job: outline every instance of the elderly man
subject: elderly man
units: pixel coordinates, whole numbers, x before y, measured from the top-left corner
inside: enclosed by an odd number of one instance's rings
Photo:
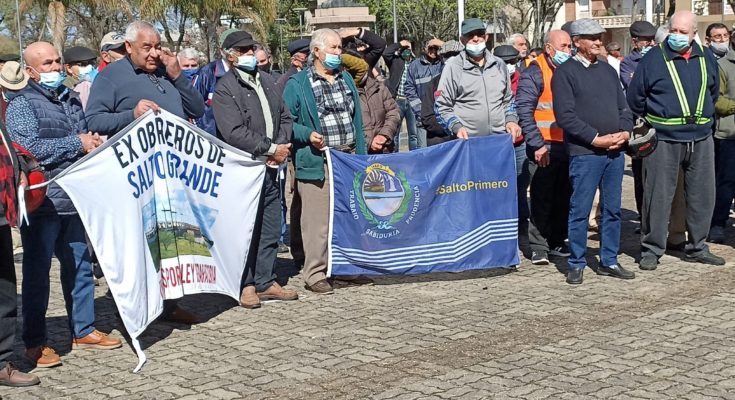
[[[281,73],[273,69],[272,61],[272,57],[270,53],[267,48],[260,46],[255,51],[255,56],[257,63],[257,67],[260,72],[267,73],[271,75],[277,81],[281,77]]]
[[[730,43],[730,31],[728,30],[727,26],[721,23],[712,23],[706,28],[705,41],[708,48],[712,53],[713,57],[718,60],[725,56],[728,52]]]
[[[204,107],[204,114],[196,120],[197,126],[213,135],[217,135],[217,130],[212,108],[213,98],[217,82],[231,68],[226,56],[225,49],[222,47],[225,40],[229,34],[239,30],[232,28],[226,30],[220,34],[218,41],[220,54],[222,58],[211,62],[200,69],[195,82],[195,89],[198,91],[205,102]]]
[[[309,54],[309,47],[310,41],[307,39],[297,39],[287,44],[287,50],[291,57],[291,65],[289,68],[277,81],[278,86],[283,90],[289,78],[302,70],[306,67]]]
[[[267,164],[254,233],[243,276],[243,287],[240,302],[244,308],[259,308],[262,300],[295,300],[299,297],[296,292],[284,289],[276,282],[275,267],[280,229],[279,185],[277,180],[278,166],[286,161],[291,147],[288,142],[292,125],[290,114],[281,100],[275,79],[269,74],[260,72],[254,55],[256,43],[248,32],[240,31],[229,35],[223,44],[230,64],[234,67],[219,80],[213,99],[213,109],[219,136],[226,142],[257,157],[263,157]]]
[[[621,62],[619,74],[623,87],[627,90],[636,69],[643,56],[656,45],[655,37],[657,28],[647,21],[635,21],[629,28],[631,39],[632,48],[631,53],[624,57],[623,61]]]
[[[570,252],[564,242],[567,237],[570,193],[569,172],[569,159],[564,142],[564,132],[558,125],[555,117],[551,81],[557,68],[568,60],[571,54],[571,37],[563,30],[553,30],[546,34],[544,42],[544,52],[537,57],[522,74],[516,96],[517,111],[521,126],[525,134],[527,155],[530,162],[531,179],[529,241],[532,252],[531,262],[536,265],[549,264],[548,255],[568,257]]]
[[[528,58],[528,51],[529,47],[528,42],[524,35],[520,33],[515,33],[510,35],[508,39],[506,44],[513,46],[519,53],[519,60],[517,64],[517,69],[521,72],[529,65],[530,61]]]
[[[204,102],[189,80],[182,72],[176,56],[168,50],[161,50],[160,36],[155,27],[146,22],[137,21],[128,25],[125,35],[125,44],[128,55],[125,59],[110,65],[98,75],[92,87],[87,113],[87,122],[91,130],[97,131],[102,135],[112,136],[149,110],[157,111],[163,109],[185,119],[201,117],[204,111]],[[170,321],[190,324],[200,321],[197,316],[176,306],[176,300],[171,300],[164,303],[164,318]]]
[[[100,55],[101,61],[98,68],[100,72],[108,65],[125,58],[126,54],[124,35],[113,31],[106,34],[101,41],[100,46]]]
[[[421,124],[421,98],[425,96],[424,92],[429,89],[430,83],[433,78],[440,75],[444,67],[444,62],[439,53],[444,42],[436,38],[432,38],[425,43],[423,56],[413,61],[408,67],[406,80],[404,90],[406,97],[418,123],[416,136],[413,138],[409,137],[409,148],[422,148],[427,146],[427,131]]]
[[[688,233],[685,261],[722,266],[726,260],[710,253],[706,241],[715,201],[714,147],[712,135],[715,113],[714,104],[719,94],[719,78],[716,64],[704,52],[702,47],[694,41],[697,31],[696,16],[688,11],[677,11],[670,19],[669,35],[666,41],[650,51],[650,55],[641,60],[627,93],[628,103],[635,114],[643,116],[657,130],[658,146],[652,154],[643,160],[644,187],[640,268],[644,270],[654,270],[666,248],[667,231],[679,170],[683,170],[683,184],[686,203],[686,224]]]
[[[328,226],[330,181],[323,151],[327,146],[337,151],[355,152],[359,154],[366,154],[366,148],[359,95],[352,78],[347,72],[340,72],[342,39],[336,31],[329,29],[320,29],[313,33],[310,45],[312,65],[291,77],[286,85],[283,97],[293,117],[293,145],[296,174],[296,190],[300,196],[303,210],[300,221],[305,258],[303,276],[307,289],[319,294],[333,294],[332,285],[326,280],[327,262]],[[355,283],[368,283],[367,279],[357,279]]]
[[[609,64],[597,60],[602,46],[602,34],[606,31],[595,20],[581,19],[572,23],[570,28],[572,40],[578,52],[573,58],[557,67],[551,80],[554,116],[559,127],[564,130],[566,147],[569,154],[569,175],[572,187],[568,221],[568,233],[570,252],[566,282],[570,284],[581,284],[583,280],[583,271],[587,264],[586,258],[588,218],[596,191],[600,188],[602,215],[600,230],[600,264],[595,273],[623,279],[633,279],[635,274],[624,269],[618,262],[618,253],[620,242],[622,182],[625,158],[621,149],[629,138],[633,127],[633,117],[627,105],[615,70]]]
[[[63,53],[64,62],[67,78],[64,83],[68,88],[77,92],[84,108],[86,111],[86,106],[90,92],[92,83],[98,72],[97,67],[97,56],[93,51],[85,47],[76,46],[68,49]]]
[[[196,49],[192,48],[185,48],[177,53],[177,59],[181,68],[183,74],[189,79],[193,82],[196,75],[199,70],[199,53]]]
[[[67,194],[55,183],[47,188],[47,197],[41,206],[29,215],[29,224],[23,225],[21,232],[24,247],[22,292],[23,338],[26,348],[25,357],[37,367],[51,367],[61,364],[61,359],[48,344],[45,316],[48,307],[49,277],[52,256],[56,255],[61,267],[61,279],[72,335],[72,347],[86,347],[109,349],[120,347],[122,342],[96,330],[94,326],[94,285],[90,255],[82,222]],[[29,45],[24,52],[26,70],[30,78],[27,86],[15,96],[8,106],[7,127],[13,141],[29,150],[45,169],[48,179],[56,175],[102,143],[97,134],[88,133],[83,110],[77,94],[62,85],[64,78],[60,55],[50,43],[37,42]]]
[[[446,61],[437,92],[436,103],[436,110],[441,123],[458,138],[466,139],[472,136],[483,136],[500,132],[509,132],[515,140],[521,133],[521,129],[517,123],[518,119],[512,103],[513,96],[509,74],[505,63],[486,49],[486,37],[484,23],[477,18],[463,20],[461,31],[464,51]]]
[[[384,82],[392,94],[399,108],[401,116],[399,128],[406,119],[407,137],[409,145],[409,150],[415,150],[411,147],[411,143],[418,143],[417,134],[418,136],[415,115],[409,103],[406,92],[406,85],[409,65],[415,58],[411,44],[406,38],[396,43],[388,45],[384,51],[383,58],[389,70],[389,76],[388,80]],[[394,151],[398,152],[400,149],[400,133],[395,136],[395,146]]]

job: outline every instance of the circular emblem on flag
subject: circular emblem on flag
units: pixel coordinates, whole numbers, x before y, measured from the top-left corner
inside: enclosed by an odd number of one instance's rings
[[[393,225],[402,220],[407,211],[413,192],[407,180],[404,172],[395,173],[389,166],[378,163],[374,163],[365,169],[364,174],[359,172],[355,176],[353,184],[354,192],[358,194],[357,198],[361,214],[370,223],[379,229],[388,230],[394,229]]]

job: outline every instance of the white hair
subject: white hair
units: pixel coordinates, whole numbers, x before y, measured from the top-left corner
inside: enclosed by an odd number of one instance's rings
[[[184,49],[183,49],[178,52],[177,57],[180,60],[178,61],[190,59],[199,60],[199,53],[196,49],[192,48],[186,48]]]
[[[139,33],[141,32],[148,31],[153,32],[160,37],[160,33],[158,31],[151,23],[144,21],[134,21],[127,26],[125,32],[125,40],[131,43],[136,41]]]
[[[658,43],[663,43],[668,35],[669,31],[669,29],[668,25],[661,25],[657,30],[655,34],[655,42]]]
[[[526,40],[525,36],[523,34],[519,33],[515,33],[511,35],[510,35],[506,43],[507,44],[513,46],[517,45],[515,43],[518,38],[522,38],[525,40]]]
[[[319,29],[313,32],[311,40],[309,47],[311,56],[315,58],[316,56],[314,52],[314,48],[320,48],[322,49],[326,47],[328,38],[334,36],[340,38],[339,33],[333,29],[327,28],[322,28],[324,29]]]

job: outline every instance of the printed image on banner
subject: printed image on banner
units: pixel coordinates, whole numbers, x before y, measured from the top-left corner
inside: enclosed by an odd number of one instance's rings
[[[163,111],[157,115],[149,112],[111,138],[103,145],[61,173],[55,180],[68,194],[78,211],[99,261],[125,327],[139,356],[138,370],[146,359],[136,338],[163,312],[163,301],[197,293],[221,293],[238,301],[243,270],[252,236],[265,166],[263,162],[221,141],[175,115]]]
[[[407,153],[363,156],[328,150],[331,185],[329,264],[330,275],[419,274],[433,272],[456,272],[465,270],[506,267],[519,263],[517,236],[517,204],[515,155],[510,136],[505,134],[454,141]]]

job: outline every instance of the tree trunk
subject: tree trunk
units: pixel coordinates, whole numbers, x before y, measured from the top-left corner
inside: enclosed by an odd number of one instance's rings
[[[49,3],[48,10],[48,15],[53,44],[59,52],[61,54],[63,50],[66,37],[65,24],[65,6],[60,0],[54,0]]]

